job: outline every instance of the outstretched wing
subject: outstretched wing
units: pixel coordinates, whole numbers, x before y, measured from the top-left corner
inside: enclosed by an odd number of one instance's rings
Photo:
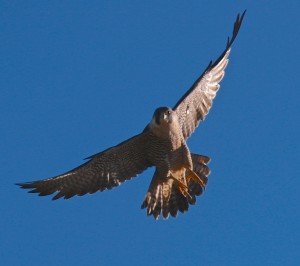
[[[177,103],[173,109],[175,110],[178,116],[179,120],[182,130],[184,138],[186,139],[193,133],[195,129],[208,113],[212,105],[212,102],[215,97],[218,90],[220,86],[219,83],[223,79],[224,75],[224,71],[227,65],[231,46],[235,39],[238,33],[242,23],[246,10],[242,13],[242,16],[238,15],[234,25],[232,38],[228,40],[226,47],[224,51],[213,64],[212,60],[204,72],[196,81],[193,85]]]
[[[37,193],[41,196],[49,195],[58,192],[53,198],[54,200],[63,197],[66,199],[70,198],[75,195],[81,196],[87,193],[93,193],[97,191],[102,191],[106,189],[110,189],[119,185],[123,182],[130,179],[143,171],[147,168],[151,166],[146,157],[144,146],[147,141],[147,133],[142,133],[126,141],[88,158],[90,160],[82,165],[64,174],[51,178],[39,181],[16,184],[23,188],[28,189],[34,189],[28,192]]]

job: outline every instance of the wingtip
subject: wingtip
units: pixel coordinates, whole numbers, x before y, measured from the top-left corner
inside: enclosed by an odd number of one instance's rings
[[[241,16],[241,20],[243,20],[244,16],[246,13],[247,9],[245,9]]]
[[[241,15],[239,12],[236,19],[236,22],[240,22],[240,24],[243,20],[247,10],[246,8]]]
[[[30,186],[32,183],[33,182],[26,182],[24,183],[15,183],[16,186],[18,186],[23,189],[29,189],[34,187]]]
[[[247,10],[248,9],[245,9],[242,14],[243,15],[238,14],[237,20],[239,23],[240,26],[242,23]]]
[[[233,31],[231,39],[228,37],[227,45],[226,46],[226,50],[227,48],[228,50],[234,41],[236,37],[237,36],[243,21],[244,17],[246,13],[247,9],[245,9],[242,14],[241,16],[239,12],[238,14],[234,24]]]

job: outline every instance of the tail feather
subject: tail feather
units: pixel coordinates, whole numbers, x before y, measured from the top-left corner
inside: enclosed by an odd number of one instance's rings
[[[188,195],[183,195],[174,181],[174,179],[170,177],[160,177],[156,170],[150,185],[149,189],[143,202],[141,208],[147,208],[147,215],[152,215],[157,220],[162,213],[163,219],[168,219],[169,215],[176,217],[179,211],[183,213],[189,209],[189,205],[194,205],[196,202],[196,196],[200,196],[203,192],[208,182],[207,176],[211,173],[207,165],[211,158],[204,156],[195,154],[191,154],[193,163],[193,170],[200,178],[204,186],[196,182],[192,179],[189,180],[187,185],[189,191]]]

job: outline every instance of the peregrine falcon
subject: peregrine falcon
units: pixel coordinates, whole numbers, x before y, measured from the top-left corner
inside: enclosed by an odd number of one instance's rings
[[[166,219],[170,216],[176,217],[178,212],[188,211],[189,205],[195,205],[196,197],[202,194],[207,184],[210,171],[207,165],[210,161],[209,157],[191,153],[186,142],[195,129],[208,113],[224,76],[224,71],[227,65],[231,47],[239,31],[246,11],[242,15],[238,15],[234,24],[232,37],[228,39],[226,48],[215,62],[211,61],[203,73],[176,104],[173,108],[161,107],[156,109],[150,122],[141,133],[115,146],[87,158],[88,161],[72,170],[54,177],[42,180],[16,184],[23,188],[30,189],[30,193],[39,193],[39,197],[57,193],[52,200],[62,198],[68,199],[76,195],[81,196],[86,194],[113,188],[125,181],[131,179],[150,167],[155,166],[155,172],[143,202],[140,208],[147,208],[147,215],[157,219],[161,216]]]

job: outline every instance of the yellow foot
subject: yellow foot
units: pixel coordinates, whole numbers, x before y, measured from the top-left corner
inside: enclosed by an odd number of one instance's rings
[[[194,182],[201,184],[200,185],[203,187],[205,187],[205,184],[204,183],[198,175],[192,170],[188,168],[186,168],[186,175],[187,181],[188,183],[191,178]]]
[[[192,198],[188,191],[189,191],[188,187],[182,182],[172,175],[171,176],[174,180],[176,185],[178,186],[179,190],[185,197],[189,197]]]

